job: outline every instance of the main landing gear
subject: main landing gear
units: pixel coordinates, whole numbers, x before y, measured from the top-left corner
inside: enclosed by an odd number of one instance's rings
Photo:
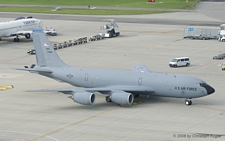
[[[192,105],[192,101],[190,99],[186,99],[185,102],[185,103],[187,106]]]
[[[20,42],[20,39],[18,38],[18,34],[15,39],[14,37],[14,42]]]

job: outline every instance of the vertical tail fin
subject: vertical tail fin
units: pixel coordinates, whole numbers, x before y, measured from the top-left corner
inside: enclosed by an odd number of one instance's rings
[[[37,66],[44,67],[65,67],[67,66],[59,57],[49,41],[46,36],[43,32],[43,30],[33,30],[33,39],[34,45],[36,56]]]

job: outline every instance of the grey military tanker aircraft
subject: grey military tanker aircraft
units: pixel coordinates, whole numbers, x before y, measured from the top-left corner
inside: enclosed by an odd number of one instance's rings
[[[191,99],[206,96],[211,94],[215,92],[214,88],[213,88],[204,81],[200,79],[190,76],[178,74],[170,74],[157,72],[153,72],[149,71],[147,67],[143,65],[135,65],[131,71],[121,70],[100,69],[96,68],[71,67],[65,64],[59,57],[44,33],[42,30],[33,30],[33,37],[34,45],[36,52],[36,56],[37,66],[33,65],[30,68],[26,67],[21,69],[17,69],[39,74],[59,81],[68,83],[74,86],[81,87],[79,88],[66,89],[52,90],[36,90],[36,92],[59,92],[71,95],[73,101],[81,104],[88,105],[94,104],[95,100],[95,93],[98,92],[106,96],[106,101],[124,105],[133,103],[134,98],[140,95],[150,95],[168,97],[178,98],[182,98],[186,99],[185,102],[186,105],[191,105],[192,103]]]

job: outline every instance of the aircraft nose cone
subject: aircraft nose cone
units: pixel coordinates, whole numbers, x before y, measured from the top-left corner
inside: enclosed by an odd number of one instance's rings
[[[215,89],[208,85],[205,85],[204,87],[206,90],[208,95],[209,95],[215,92]]]

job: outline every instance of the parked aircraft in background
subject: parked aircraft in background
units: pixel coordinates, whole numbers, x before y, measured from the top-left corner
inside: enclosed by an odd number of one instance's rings
[[[14,38],[14,42],[18,42],[21,40],[17,37],[19,37],[19,35],[25,36],[28,39],[30,39],[32,34],[32,30],[38,28],[38,29],[42,28],[42,22],[40,20],[30,17],[19,17],[14,20],[15,21],[1,22],[0,25],[0,41],[2,37],[7,37],[16,36],[16,38]]]
[[[213,88],[204,81],[200,79],[191,76],[176,74],[169,74],[165,73],[153,72],[149,71],[146,66],[142,65],[137,65],[133,67],[132,71],[118,70],[101,69],[95,68],[71,67],[65,64],[59,57],[53,48],[51,44],[42,30],[33,30],[33,39],[36,55],[37,66],[32,65],[30,68],[26,67],[21,69],[15,69],[20,70],[29,71],[33,73],[37,73],[44,76],[57,80],[68,83],[74,86],[82,87],[84,88],[77,88],[54,90],[36,90],[36,92],[60,92],[66,94],[70,94],[73,101],[81,104],[88,105],[92,105],[95,101],[95,91],[105,95],[107,102],[113,102],[119,104],[132,104],[134,97],[141,95],[149,95],[169,97],[180,98],[186,99],[185,102],[186,105],[191,105],[192,103],[191,99],[206,96],[211,94],[215,92],[214,88]]]

